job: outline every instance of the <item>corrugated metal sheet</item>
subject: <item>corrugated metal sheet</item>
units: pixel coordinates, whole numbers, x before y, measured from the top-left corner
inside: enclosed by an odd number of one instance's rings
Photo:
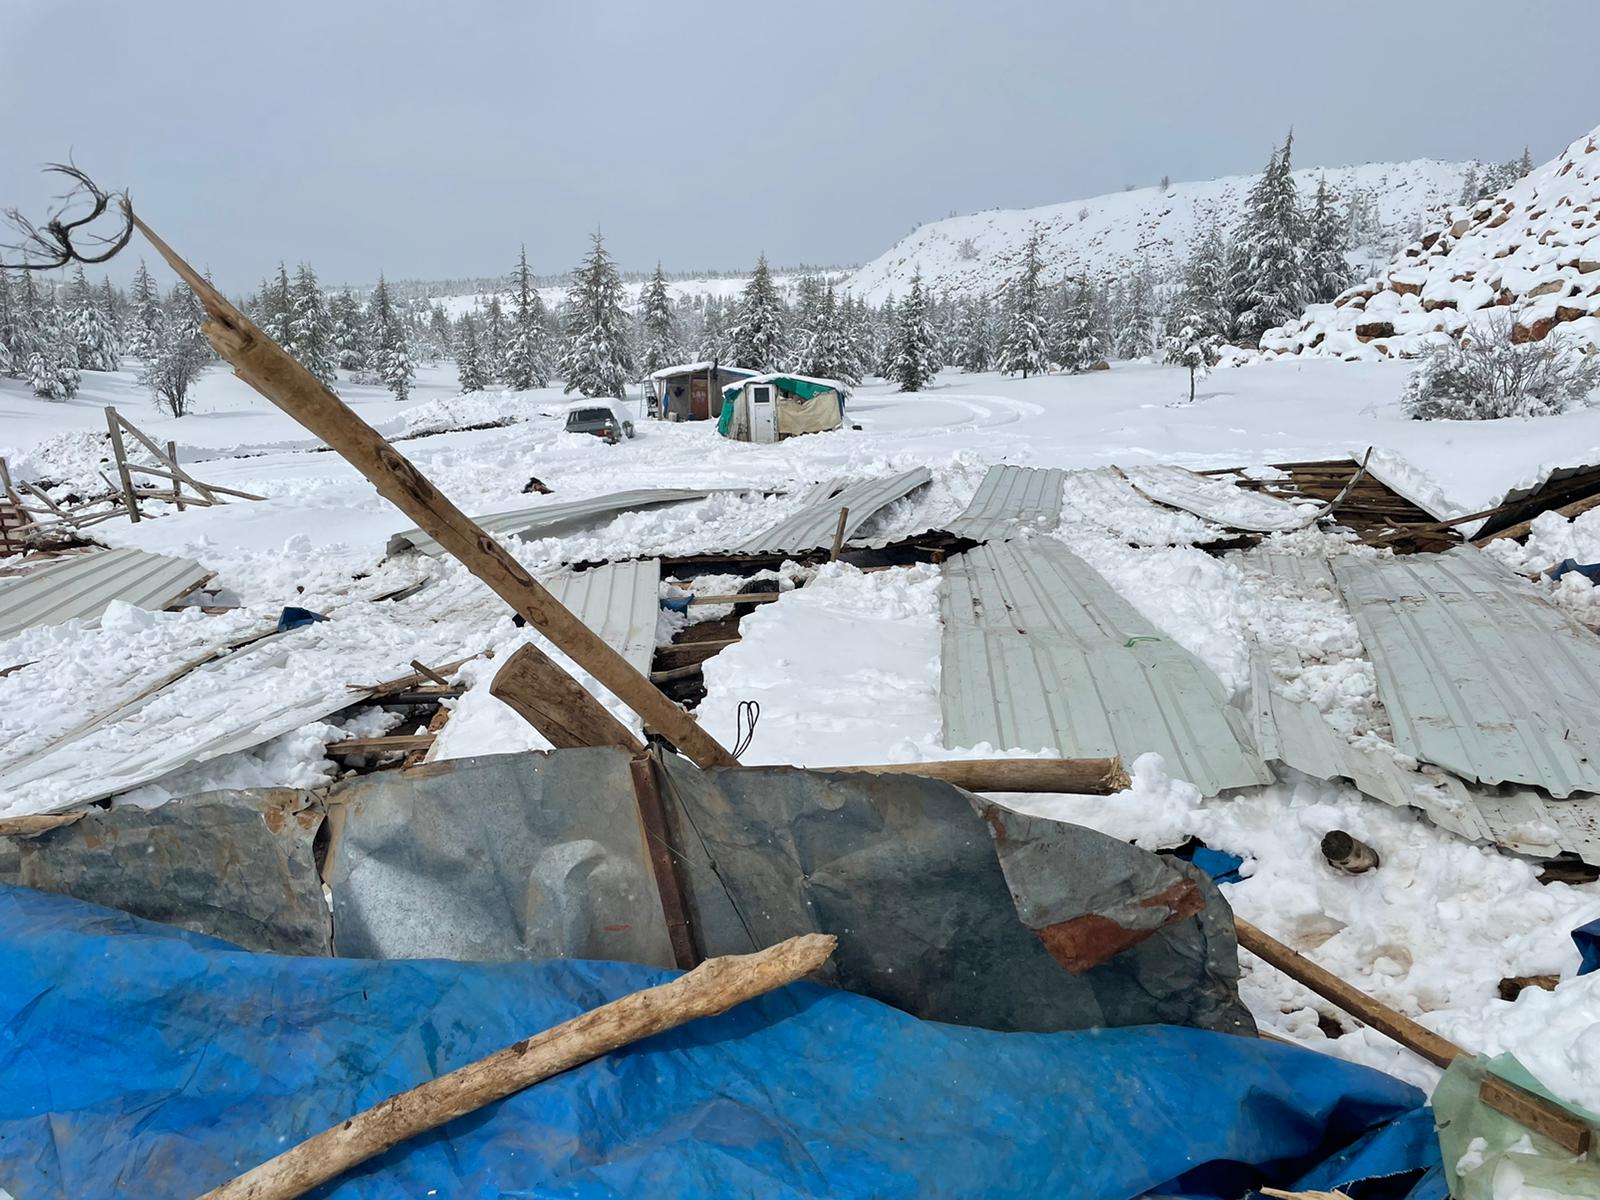
[[[441,648],[426,637],[427,613],[419,613],[417,634],[395,629],[390,640],[374,643],[356,627],[348,627],[336,619],[265,638],[179,677],[155,692],[144,694],[86,729],[0,773],[0,815],[55,811],[99,800],[160,779],[176,771],[261,744],[358,703],[371,691],[355,682],[384,677],[421,649],[425,660]],[[659,562],[613,564],[549,581],[553,591],[606,640],[645,671],[654,642]],[[327,671],[309,672],[305,664],[314,656],[330,659]],[[481,601],[470,601],[484,616]],[[469,652],[479,647],[453,647]]]
[[[1175,774],[1212,796],[1225,789],[1270,782],[1274,779],[1252,744],[1243,719],[1214,673],[1146,620],[1097,573],[1055,540],[1041,538],[1022,543],[991,543],[945,562],[940,603],[944,622],[941,685],[945,744],[950,747],[1053,748],[1065,756],[1120,755],[1129,763],[1146,751],[1163,754]]]
[[[846,542],[881,509],[931,481],[931,472],[925,467],[918,467],[890,477],[856,481],[825,495],[838,481],[815,488],[806,496],[806,503],[799,511],[736,547],[737,553],[797,553],[831,546],[836,533],[840,508],[849,508],[845,529]]]
[[[1509,489],[1499,502],[1498,511],[1474,525],[1462,526],[1470,537],[1485,537],[1535,517],[1543,512],[1595,494],[1600,488],[1600,466],[1591,463],[1554,468],[1533,484]]]
[[[194,560],[150,553],[139,549],[121,548],[74,556],[22,576],[0,580],[0,640],[33,626],[61,624],[69,620],[98,618],[112,601],[119,600],[142,608],[160,610],[182,598],[214,574]]]
[[[1556,796],[1600,789],[1600,639],[1545,599],[1531,585],[1473,548],[1459,547],[1443,554],[1367,559],[1348,557],[1333,562],[1333,571],[1376,669],[1379,696],[1389,715],[1397,746],[1408,754],[1483,783],[1513,782],[1543,787]]]
[[[1070,470],[1064,478],[1063,512],[1067,521],[1098,527],[1130,543],[1147,546],[1201,544],[1230,537],[1229,533],[1188,512],[1156,504],[1142,494],[1114,467]]]
[[[1311,508],[1302,509],[1286,501],[1237,487],[1223,478],[1206,477],[1170,464],[1123,468],[1123,473],[1139,491],[1154,501],[1181,509],[1228,528],[1253,532],[1272,532],[1296,529],[1307,524],[1315,510]]]
[[[571,501],[554,503],[471,518],[489,534],[527,540],[564,534],[594,524],[625,511],[633,511],[703,499],[712,494],[712,489],[637,489]],[[422,530],[413,528],[391,536],[386,553],[393,555],[409,547],[434,556],[442,554],[444,549]]]
[[[1052,531],[1060,521],[1065,471],[1058,469],[1040,469],[1006,465],[995,465],[990,467],[967,508],[947,526],[947,531],[957,536],[983,542],[1008,538],[1025,529]]]
[[[655,649],[661,575],[659,559],[618,562],[579,572],[565,572],[541,581],[560,601],[642,673],[649,674]]]

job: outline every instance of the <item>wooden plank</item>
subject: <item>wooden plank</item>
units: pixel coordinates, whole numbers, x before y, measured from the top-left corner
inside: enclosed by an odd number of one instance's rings
[[[778,592],[762,593],[719,595],[695,595],[690,598],[689,604],[753,604],[770,603],[780,599],[783,593]]]
[[[636,753],[645,749],[638,738],[567,672],[531,643],[513,653],[491,681],[490,694],[509,706],[557,748],[619,746]]]
[[[1591,1143],[1591,1130],[1572,1119],[1557,1119],[1568,1115],[1558,1109],[1554,1109],[1540,1097],[1490,1074],[1480,1085],[1479,1098],[1482,1103],[1508,1117],[1524,1127],[1553,1141],[1569,1154],[1580,1155],[1587,1153]]]
[[[128,468],[125,448],[122,437],[121,427],[114,407],[106,406],[105,413],[125,506],[132,523],[139,523],[141,517]]]
[[[60,813],[23,815],[0,819],[0,836],[31,836],[76,823],[86,815],[86,810],[80,810]]]
[[[816,768],[820,770],[881,774],[906,774],[945,781],[973,792],[1011,792],[1109,795],[1125,790],[1131,783],[1119,757],[1080,759],[1022,759],[954,760]]]
[[[431,733],[407,735],[393,735],[365,738],[352,738],[328,744],[325,748],[327,754],[335,756],[392,752],[407,752],[426,749],[434,743],[435,735]]]
[[[645,725],[659,733],[700,766],[733,765],[737,760],[688,713],[665,695],[602,638],[562,604],[508,552],[450,501],[404,456],[271,339],[148,228],[124,200],[125,213],[175,271],[189,284],[209,314],[203,330],[224,359],[233,364],[236,374],[350,462],[388,499],[542,634],[639,715]]]
[[[680,969],[691,969],[702,961],[694,936],[676,866],[676,856],[670,843],[655,762],[649,752],[639,752],[630,763],[633,788],[648,858],[651,865],[675,962]]]

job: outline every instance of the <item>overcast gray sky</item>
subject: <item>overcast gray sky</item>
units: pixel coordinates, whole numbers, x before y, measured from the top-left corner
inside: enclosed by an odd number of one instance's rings
[[[598,225],[625,269],[746,268],[762,250],[776,264],[865,262],[920,222],[958,212],[1059,202],[1154,182],[1253,172],[1292,124],[1299,166],[1428,157],[1550,157],[1600,120],[1584,103],[1577,31],[1594,29],[1594,4],[1461,0],[1448,4],[1202,0],[1107,3],[934,0],[498,3],[469,0],[268,0],[267,4],[0,0],[0,203],[38,208],[48,192],[34,168],[69,152],[99,180],[130,188],[144,218],[230,290],[246,290],[280,259],[308,259],[328,283],[476,275],[506,270],[522,241],[541,274],[569,269]]]

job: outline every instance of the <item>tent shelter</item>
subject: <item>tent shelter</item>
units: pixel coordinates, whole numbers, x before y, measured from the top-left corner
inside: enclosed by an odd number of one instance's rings
[[[844,404],[848,391],[836,381],[782,373],[755,375],[723,388],[719,433],[736,440],[759,442],[775,442],[790,436],[839,429],[843,424]]]
[[[717,418],[722,410],[724,388],[757,374],[754,370],[708,361],[702,361],[665,367],[651,374],[646,385],[652,413],[664,420],[684,421]]]

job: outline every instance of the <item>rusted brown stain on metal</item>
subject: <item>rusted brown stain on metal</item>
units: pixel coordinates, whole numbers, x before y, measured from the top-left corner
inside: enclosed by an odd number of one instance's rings
[[[1181,879],[1155,895],[1139,900],[1136,905],[1142,909],[1168,909],[1165,919],[1154,925],[1131,928],[1102,913],[1090,913],[1035,930],[1050,955],[1064,968],[1074,973],[1089,971],[1175,922],[1198,915],[1204,908],[1204,897],[1193,880]]]

